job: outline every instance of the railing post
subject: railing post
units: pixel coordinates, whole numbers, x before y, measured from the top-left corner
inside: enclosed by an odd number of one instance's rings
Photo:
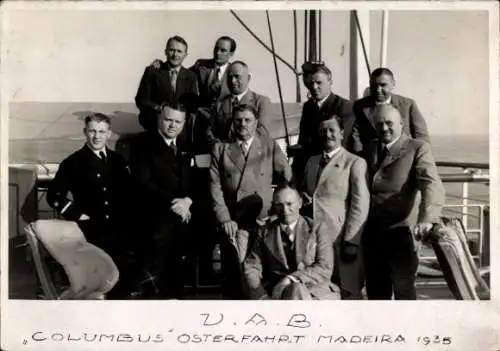
[[[462,220],[464,227],[467,232],[468,229],[468,207],[469,187],[468,182],[463,182],[462,185]],[[465,169],[463,173],[468,174],[470,173],[469,169]]]
[[[482,224],[483,229],[481,233],[482,237],[482,242],[480,246],[481,253],[480,258],[480,267],[485,266],[489,266],[490,264],[490,210],[488,206],[484,206],[482,213]],[[488,235],[482,235],[487,232]]]

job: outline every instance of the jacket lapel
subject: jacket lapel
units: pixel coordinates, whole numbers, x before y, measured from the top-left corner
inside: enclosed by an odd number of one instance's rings
[[[297,224],[295,228],[295,251],[297,266],[303,261],[305,256],[307,252],[308,244],[311,234],[310,228],[302,217],[299,217]]]
[[[403,153],[405,149],[408,142],[409,138],[403,133],[398,140],[389,150],[387,155],[379,167],[379,169],[383,168],[388,166],[398,159]]]
[[[248,90],[246,94],[241,98],[240,103],[241,104],[245,104],[255,106],[254,99],[254,93],[250,90]]]
[[[237,142],[234,142],[228,145],[228,155],[229,157],[242,173],[244,172],[245,166],[245,159],[242,151],[240,147]],[[242,174],[241,174],[242,177],[244,175]]]
[[[307,175],[305,187],[308,193],[310,194],[314,193],[315,189],[317,185],[316,183],[316,179],[318,179],[318,174],[320,161],[321,159],[321,155],[315,155],[310,158],[309,164],[309,168],[307,170]]]
[[[375,130],[374,112],[375,114],[375,104],[373,100],[369,97],[366,100],[366,104],[363,108],[364,115],[365,115],[367,119]]]
[[[252,168],[254,172],[255,179],[259,179],[259,177],[263,163],[264,162],[260,162],[260,160],[262,156],[262,149],[260,139],[256,136],[255,136],[253,141],[248,152],[246,163],[247,164],[252,165]]]
[[[324,168],[318,180],[316,187],[317,190],[321,184],[325,181],[326,181],[328,173],[332,171],[332,170],[340,167],[340,163],[344,160],[345,156],[343,147],[341,147],[341,149],[332,157]]]
[[[266,245],[269,250],[282,265],[288,269],[289,268],[287,263],[286,256],[284,251],[283,244],[281,237],[281,233],[278,224],[274,224],[269,230],[270,231],[264,240]]]

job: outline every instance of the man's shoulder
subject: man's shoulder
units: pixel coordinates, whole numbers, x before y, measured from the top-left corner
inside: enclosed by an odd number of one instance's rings
[[[193,69],[208,68],[213,68],[214,64],[214,63],[213,59],[203,58],[199,58],[201,59],[197,59],[195,63],[194,63],[192,67]]]
[[[257,102],[269,101],[270,103],[270,99],[268,96],[261,94],[258,93],[254,91],[249,89],[247,93],[251,98]]]
[[[354,107],[362,107],[369,106],[373,104],[373,100],[370,96],[367,96],[363,97],[354,101],[353,104]]]
[[[190,79],[197,80],[195,72],[184,67],[181,67],[180,70],[185,77],[185,79]]]
[[[394,102],[399,102],[408,104],[412,104],[415,102],[414,99],[413,99],[409,97],[397,94],[392,94],[391,98],[393,101]]]

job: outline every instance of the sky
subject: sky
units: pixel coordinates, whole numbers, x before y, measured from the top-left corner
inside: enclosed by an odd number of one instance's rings
[[[228,11],[106,10],[36,10],[11,10],[8,15],[4,35],[6,49],[5,63],[10,101],[69,102],[133,102],[139,80],[145,66],[155,58],[164,58],[163,51],[166,39],[175,33],[183,36],[189,42],[189,54],[185,61],[187,67],[200,57],[210,57],[215,38],[228,33],[236,39],[238,46],[234,59],[247,61],[252,74],[251,88],[259,93],[267,95],[275,102],[279,102],[277,86],[272,58],[243,28]],[[389,11],[389,26],[387,66],[394,71],[396,78],[395,92],[415,99],[427,122],[431,134],[487,134],[489,111],[489,68],[488,13],[484,11]],[[322,25],[322,58],[333,71],[332,91],[349,99],[349,66],[350,23],[348,11],[324,11]],[[277,52],[293,65],[293,19],[291,11],[270,11]],[[380,65],[381,11],[369,11],[369,26],[364,38],[369,48],[371,69]],[[238,14],[266,43],[270,44],[265,12],[238,10]],[[295,81],[293,73],[280,63],[279,70],[285,101],[295,101]],[[299,65],[303,62],[303,11],[298,11]],[[302,87],[302,98],[306,93]]]

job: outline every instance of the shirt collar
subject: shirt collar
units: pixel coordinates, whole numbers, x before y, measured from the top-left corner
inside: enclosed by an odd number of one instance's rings
[[[160,135],[164,141],[167,145],[168,146],[170,147],[172,144],[172,142],[175,147],[176,144],[176,140],[177,139],[173,138],[174,139],[168,138],[160,132],[159,133]]]
[[[247,150],[249,149],[253,142],[255,138],[255,136],[250,137],[249,139],[245,140],[240,140],[239,139],[238,144],[241,146],[244,142],[247,148]]]
[[[101,152],[103,152],[105,156],[106,157],[107,157],[107,153],[106,148],[104,148],[100,150],[95,150],[91,148],[91,147],[87,145],[88,148],[99,158],[100,158],[102,157],[98,154]]]
[[[333,150],[329,152],[324,152],[324,155],[328,155],[329,159],[330,159],[340,151],[341,147],[342,146],[339,146]]]
[[[285,223],[282,224],[280,229],[283,230],[285,230],[288,226],[293,234],[295,229],[295,228],[298,222],[298,220],[295,221],[289,224],[285,224]],[[293,238],[294,237],[290,238],[293,239]]]
[[[175,67],[171,67],[169,63],[168,65],[168,68],[169,72],[173,70],[175,70],[177,74],[178,74],[181,68],[181,66]]]
[[[233,99],[235,96],[238,100],[238,102],[241,102],[241,100],[243,97],[243,96],[247,94],[248,90],[248,87],[245,91],[240,94],[236,95],[233,95]]]
[[[225,71],[229,65],[229,62],[227,62],[223,65],[219,66],[215,65],[215,69],[219,69],[219,78],[223,76],[225,72]]]
[[[376,106],[377,105],[381,105],[390,104],[392,100],[392,96],[393,95],[389,96],[387,100],[380,102],[375,101]]]
[[[330,95],[329,93],[327,96],[320,100],[316,102],[316,103],[319,109],[320,108],[321,108],[324,103],[328,98]]]
[[[401,138],[401,134],[399,137],[387,144],[384,144],[384,146],[388,149],[386,150],[390,150],[395,143]]]

